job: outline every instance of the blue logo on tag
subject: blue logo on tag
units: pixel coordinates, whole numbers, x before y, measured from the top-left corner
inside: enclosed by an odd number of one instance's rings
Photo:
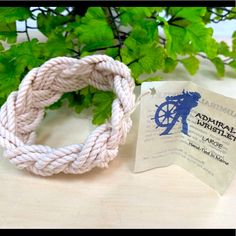
[[[183,90],[181,94],[174,96],[168,96],[166,97],[166,101],[159,105],[156,105],[157,109],[155,113],[155,117],[151,119],[155,119],[156,127],[157,128],[161,127],[166,129],[159,135],[168,135],[172,129],[179,120],[181,117],[182,126],[182,130],[180,131],[186,135],[188,135],[188,127],[187,118],[190,113],[191,110],[198,105],[198,102],[201,97],[201,95],[197,92],[190,92]]]

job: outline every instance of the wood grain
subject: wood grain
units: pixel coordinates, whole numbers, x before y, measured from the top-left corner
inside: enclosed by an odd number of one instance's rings
[[[138,109],[133,115],[134,125],[128,137],[126,144],[120,148],[119,156],[114,160],[106,170],[96,169],[89,173],[82,175],[61,175],[45,178],[35,176],[24,171],[18,170],[0,155],[0,228],[33,228],[37,227],[42,228],[140,228],[236,228],[236,178],[232,183],[228,190],[223,196],[219,196],[216,192],[188,172],[177,166],[156,169],[138,174],[133,173],[133,168],[138,122]],[[57,147],[83,141],[89,132],[95,127],[91,125],[91,118],[88,111],[78,116],[64,107],[62,110],[50,112],[38,130],[38,143],[45,144]],[[165,79],[193,80],[198,84],[217,92],[236,98],[235,90],[236,86],[235,73],[229,70],[224,81],[217,80],[214,67],[203,61],[201,69],[195,77],[190,78],[180,64],[174,74],[164,74]]]

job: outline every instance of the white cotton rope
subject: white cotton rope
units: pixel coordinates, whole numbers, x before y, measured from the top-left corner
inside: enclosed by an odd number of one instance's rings
[[[83,173],[89,171],[95,167],[107,167],[109,162],[117,156],[119,145],[124,143],[127,135],[132,125],[131,114],[135,108],[134,81],[131,76],[129,68],[124,64],[105,55],[95,55],[77,59],[66,57],[60,57],[54,58],[48,61],[41,66],[33,69],[26,75],[19,86],[19,90],[11,93],[2,107],[0,111],[0,144],[4,149],[4,156],[8,158],[10,162],[21,169],[25,169],[35,174],[43,176],[50,176],[61,172],[75,174]],[[112,91],[117,95],[112,104],[112,114],[110,119],[105,123],[97,127],[87,138],[84,144],[76,144],[59,148],[52,148],[48,146],[38,145],[34,144],[36,136],[35,131],[45,114],[44,108],[54,103],[66,92],[70,92],[82,89],[89,85],[104,91]]]

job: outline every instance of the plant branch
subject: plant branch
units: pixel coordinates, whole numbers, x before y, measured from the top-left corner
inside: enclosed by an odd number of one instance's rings
[[[57,12],[50,8],[46,9],[49,11],[47,12],[50,12],[58,16],[65,16],[62,14]]]
[[[113,31],[115,35],[118,39],[119,43],[118,51],[118,55],[119,57],[121,62],[122,62],[121,49],[122,45],[122,41],[120,36],[119,31],[116,24],[115,19],[113,15],[112,11],[110,7],[108,7],[108,10],[110,17],[113,30]]]
[[[119,43],[118,45],[114,45],[106,47],[98,48],[90,50],[87,52],[92,52],[96,51],[105,50],[111,48],[119,48],[120,47]]]
[[[122,13],[118,13],[115,17],[114,15],[114,19],[116,19],[120,17],[124,12],[120,12]],[[117,12],[116,9],[115,11]]]
[[[208,8],[208,12],[209,12],[216,15],[217,16],[222,17],[222,18],[228,15],[228,13],[224,14],[223,15],[209,9]]]
[[[142,58],[138,58],[128,63],[127,66],[129,66],[136,62],[137,62]]]
[[[36,11],[42,11],[40,12],[44,11],[46,10],[44,10],[39,7],[38,8],[32,9],[31,12],[32,13]]]
[[[79,59],[80,59],[80,53],[81,55],[80,51],[77,51],[73,49],[69,48],[68,49],[68,50],[75,53],[77,55],[75,57]]]
[[[199,53],[196,55],[204,59],[211,61],[210,58],[209,58],[205,55],[201,53]],[[225,65],[227,65],[231,62],[232,58],[228,57],[227,59],[226,57],[223,61]],[[160,36],[159,37],[162,41],[159,42],[163,45],[165,45],[166,41],[166,39],[164,37]],[[133,63],[132,61],[131,64]]]
[[[196,55],[205,59],[206,59],[210,60],[209,59],[207,56],[200,53],[199,53]]]
[[[160,40],[159,43],[160,43],[165,46],[166,42],[166,39],[163,37],[159,35],[158,36]]]
[[[236,14],[236,12],[223,7],[222,8],[218,8],[229,13],[231,13]]]
[[[28,34],[28,29],[27,20],[25,20],[25,31],[27,38],[28,41],[30,41],[29,32]]]
[[[129,35],[129,32],[126,32],[119,30],[119,34],[120,33],[127,36]]]
[[[224,58],[226,59],[222,60],[225,65],[227,65],[231,62],[232,58]],[[198,53],[197,56],[202,57],[204,59],[211,61],[211,59],[207,57],[207,56],[200,53]]]
[[[220,23],[218,22],[229,20],[236,19],[236,17],[228,17],[229,15],[233,13],[234,14],[236,14],[236,12],[228,9],[226,8],[217,8],[220,9],[226,12],[225,14],[221,14],[208,8],[207,10],[209,10],[207,11],[217,16],[217,17],[221,17],[218,19],[212,18],[211,19],[210,18],[211,22],[216,23]]]
[[[30,26],[27,25],[27,28],[30,29],[38,29],[38,27],[34,27]]]
[[[68,8],[67,6],[65,10],[67,11],[68,15],[69,14],[71,13]]]

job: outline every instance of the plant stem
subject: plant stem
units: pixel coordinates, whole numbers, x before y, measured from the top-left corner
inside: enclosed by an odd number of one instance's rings
[[[122,61],[121,50],[122,44],[123,44],[120,36],[119,31],[116,24],[115,19],[113,15],[112,11],[110,7],[107,8],[109,17],[110,20],[109,21],[111,24],[113,32],[115,36],[115,38],[116,36],[119,42],[118,52],[118,56],[120,60],[121,61]]]
[[[127,66],[129,66],[136,62],[137,62],[142,58],[138,58],[128,63]]]
[[[119,43],[118,45],[114,45],[106,47],[93,49],[91,50],[89,50],[89,52],[100,51],[101,50],[105,50],[111,48],[117,48],[118,47],[119,48],[120,47]]]
[[[27,20],[25,20],[25,31],[27,38],[28,41],[30,41],[29,32],[28,34],[28,29]]]
[[[27,25],[27,28],[30,29],[38,29],[38,27],[32,27]]]

